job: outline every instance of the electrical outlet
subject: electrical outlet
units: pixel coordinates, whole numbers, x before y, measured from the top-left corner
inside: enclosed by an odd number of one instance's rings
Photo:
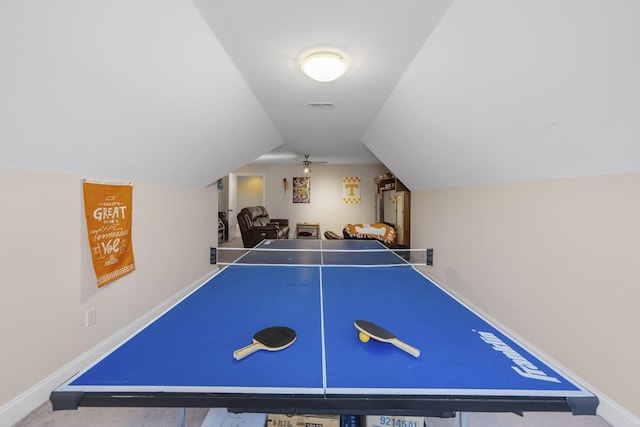
[[[426,265],[429,266],[433,266],[433,249],[431,248],[426,250]]]
[[[85,316],[85,326],[88,327],[93,325],[96,321],[96,311],[95,307],[93,307],[86,311]]]

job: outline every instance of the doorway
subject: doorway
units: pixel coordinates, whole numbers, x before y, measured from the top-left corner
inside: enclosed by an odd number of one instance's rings
[[[242,208],[252,206],[265,205],[265,174],[252,174],[244,173],[234,174],[232,173],[223,178],[223,190],[219,192],[218,199],[219,211],[224,212],[228,222],[229,232],[229,240],[239,236],[237,221],[237,215]]]

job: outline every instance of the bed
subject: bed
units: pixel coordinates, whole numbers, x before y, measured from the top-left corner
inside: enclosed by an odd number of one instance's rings
[[[384,223],[371,223],[369,224],[347,224],[343,230],[343,235],[345,239],[373,239],[378,240],[387,245],[392,245],[396,239],[396,231],[394,227]]]

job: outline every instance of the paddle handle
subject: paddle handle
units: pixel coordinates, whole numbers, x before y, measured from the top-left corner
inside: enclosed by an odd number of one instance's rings
[[[235,360],[240,360],[247,356],[248,356],[261,348],[260,344],[257,342],[253,342],[253,343],[234,351],[233,355]]]
[[[389,340],[389,342],[398,348],[408,353],[417,358],[420,356],[420,350],[396,338],[392,338],[394,339]]]

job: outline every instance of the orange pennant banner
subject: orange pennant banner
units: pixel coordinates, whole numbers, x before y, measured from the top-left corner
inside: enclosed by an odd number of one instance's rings
[[[85,213],[90,249],[98,287],[103,286],[135,270],[131,233],[132,219],[132,186],[89,183],[83,183]]]

